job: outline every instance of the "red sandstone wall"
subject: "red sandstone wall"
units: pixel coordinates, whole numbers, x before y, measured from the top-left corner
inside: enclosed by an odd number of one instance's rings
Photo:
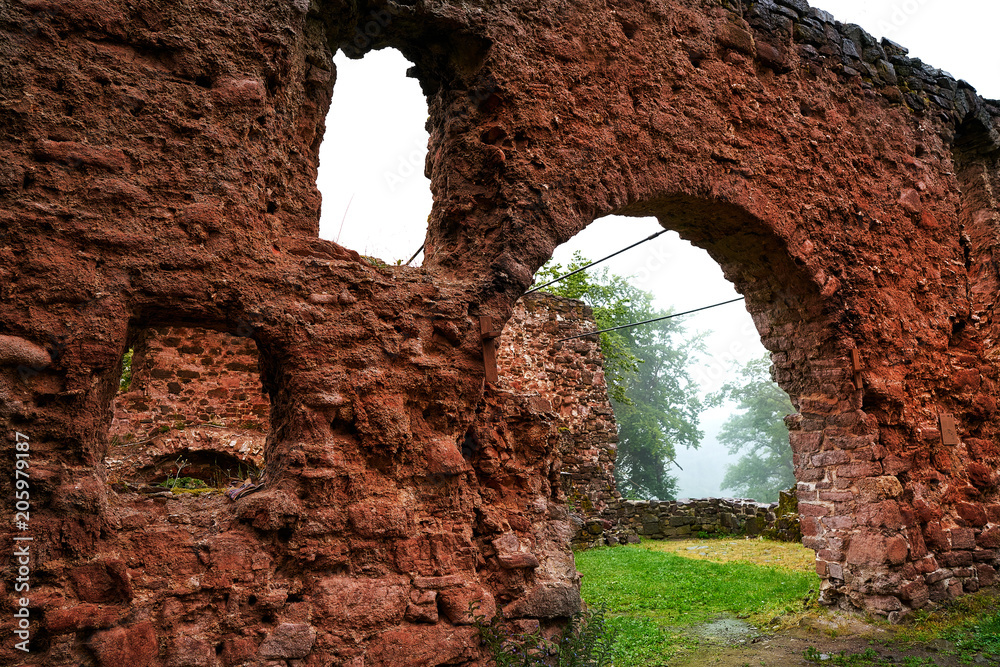
[[[254,341],[204,329],[169,327],[145,331],[135,346],[132,367],[132,380],[129,390],[116,399],[116,421],[143,422],[150,419],[150,429],[180,421],[190,424],[212,423],[264,432],[268,431],[270,402],[260,382],[259,354]]]
[[[608,397],[599,340],[593,336],[562,342],[558,339],[598,329],[590,309],[582,302],[541,293],[523,296],[518,302],[498,344],[498,365],[501,384],[519,394],[532,392],[549,402],[554,412],[561,417],[559,429],[563,434],[561,481],[572,509],[584,516],[598,515],[621,498],[613,476],[618,437],[613,408]]]
[[[997,426],[996,237],[997,107],[960,82],[796,0],[734,4],[707,0],[595,3],[513,0],[491,3],[344,1],[220,4],[181,0],[65,3],[20,0],[0,12],[0,423],[3,461],[31,454],[31,656],[16,652],[7,625],[0,632],[0,659],[12,664],[260,664],[275,660],[371,665],[474,663],[477,647],[463,611],[472,598],[500,606],[523,625],[552,622],[580,604],[559,471],[557,420],[523,398],[484,388],[480,315],[507,318],[534,273],[558,244],[605,214],[652,215],[713,255],[746,299],[784,387],[800,411],[790,422],[806,544],[816,549],[825,602],[899,618],[914,609],[994,582],[1000,561]],[[139,330],[167,326],[202,327],[254,338],[273,411],[267,446],[268,489],[238,501],[149,499],[110,491],[104,464],[121,356]],[[423,269],[374,269],[350,251],[315,237],[318,221],[317,154],[336,77],[329,48],[350,47],[355,55],[393,45],[410,57],[429,101],[431,142],[427,167],[435,199]],[[956,417],[955,438],[941,438],[939,412]],[[13,476],[2,475],[3,497],[11,497]]]
[[[270,401],[261,384],[258,351],[253,340],[204,329],[177,327],[144,330],[133,347],[131,386],[116,396],[113,405],[114,414],[109,432],[111,444],[106,465],[117,479],[136,480],[136,473],[181,459],[189,461],[196,456],[209,466],[214,451],[225,455],[215,466],[220,474],[228,471],[236,476],[242,468],[262,467],[265,440],[270,427]],[[209,474],[209,470],[188,467],[187,475]],[[162,470],[148,470],[154,476],[162,476]]]

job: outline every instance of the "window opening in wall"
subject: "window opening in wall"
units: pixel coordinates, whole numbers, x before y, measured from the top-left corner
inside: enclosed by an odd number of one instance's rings
[[[659,420],[668,437],[670,468],[664,479],[628,467],[652,468],[651,461],[631,460],[619,443],[619,485],[624,494],[636,497],[713,497],[739,495],[769,502],[795,483],[787,432],[782,417],[795,411],[787,395],[770,378],[770,359],[750,315],[738,302],[677,318],[616,333],[610,350],[604,350],[612,368],[607,374],[621,437],[642,437],[642,429]],[[625,318],[646,319],[665,312],[683,312],[741,297],[709,254],[671,231],[557,285],[557,294],[571,295],[586,282],[606,284],[598,290],[600,300],[625,300]],[[597,221],[555,251],[552,261],[563,274],[582,257],[592,261],[663,229],[656,218],[627,218],[610,216]],[[630,364],[639,369],[632,380],[615,381],[614,368]],[[670,415],[655,415],[655,405],[669,399],[675,407]],[[546,282],[554,274],[543,269],[536,276],[536,283]]]
[[[111,481],[127,490],[202,493],[223,492],[259,484],[264,465],[264,447],[270,425],[270,400],[260,380],[258,348],[253,340],[201,328],[165,327],[142,329],[124,355],[118,393],[113,403],[113,415],[105,464]]]
[[[425,126],[428,113],[427,103],[416,80],[406,76],[406,70],[413,66],[398,50],[388,48],[366,54],[362,60],[350,60],[341,51],[334,58],[337,74],[333,98],[320,155],[318,186],[323,196],[320,236],[388,264],[404,263],[423,245],[432,202],[429,180],[424,175],[428,136]],[[421,264],[419,256],[412,265]]]

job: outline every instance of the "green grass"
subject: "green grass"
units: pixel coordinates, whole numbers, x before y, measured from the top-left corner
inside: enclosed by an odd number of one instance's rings
[[[964,596],[937,610],[917,612],[914,617],[900,628],[893,639],[900,644],[917,645],[941,639],[953,642],[959,655],[973,656],[980,653],[993,659],[1000,659],[1000,596],[987,589],[976,594]]]
[[[694,559],[634,546],[590,550],[576,554],[577,567],[584,574],[582,593],[588,604],[604,606],[608,611],[608,625],[618,632],[619,658],[615,663],[620,667],[659,665],[683,649],[696,643],[696,639],[684,637],[684,628],[725,616],[737,616],[759,625],[771,618],[800,611],[810,590],[818,587],[818,576],[743,562],[721,563]]]
[[[819,664],[832,665],[838,667],[934,667],[936,663],[932,659],[916,657],[904,657],[900,663],[894,660],[883,659],[872,649],[868,649],[864,652],[851,654],[845,651],[834,654],[829,654],[824,657],[822,653],[810,646],[804,653],[804,657],[807,661]]]
[[[979,652],[1000,659],[1000,609],[990,614],[966,621],[950,631],[945,633],[945,638],[955,642],[956,648],[964,654]]]

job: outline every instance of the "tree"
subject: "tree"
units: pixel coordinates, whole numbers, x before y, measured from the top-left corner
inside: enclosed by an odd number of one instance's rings
[[[734,413],[724,424],[717,439],[727,447],[730,454],[743,454],[737,462],[728,467],[721,487],[741,495],[763,502],[777,502],[779,491],[790,488],[795,482],[788,431],[782,419],[795,410],[787,394],[770,378],[771,361],[765,356],[747,363],[739,373],[741,381],[728,383],[709,397],[709,404],[717,406],[726,401],[734,401],[741,412]]]
[[[689,360],[702,346],[701,336],[683,342],[684,328],[675,320],[665,320],[658,323],[600,334],[609,392],[619,429],[619,440],[615,475],[620,491],[625,497],[671,499],[676,497],[677,478],[666,473],[678,446],[698,448],[703,434],[698,427],[702,407],[697,387],[687,371]],[[626,279],[604,270],[594,276],[581,272],[545,289],[560,296],[584,300],[592,307],[597,326],[603,329],[659,317],[670,313],[654,308],[652,295],[629,284]],[[535,277],[541,283],[588,264],[588,260],[576,252],[568,268],[549,262]]]

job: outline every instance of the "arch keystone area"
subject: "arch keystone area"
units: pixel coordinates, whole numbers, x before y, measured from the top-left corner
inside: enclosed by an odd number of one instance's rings
[[[4,461],[29,452],[31,519],[21,535],[31,535],[31,657],[2,642],[3,664],[231,664],[304,659],[350,665],[471,664],[479,649],[466,612],[470,602],[547,626],[579,608],[579,583],[568,544],[572,535],[559,480],[559,432],[545,404],[485,384],[479,318],[504,319],[556,246],[605,214],[652,215],[713,255],[743,295],[797,412],[789,420],[806,544],[816,550],[825,603],[897,617],[996,582],[1000,541],[996,357],[998,106],[970,86],[798,0],[742,3],[672,0],[618,3],[353,1],[152,4],[104,0],[87,3],[18,2],[0,7],[0,259],[0,423]],[[265,445],[266,487],[233,503],[222,497],[150,498],[110,487],[105,464],[121,361],[135,331],[180,326],[254,340],[270,413]],[[422,269],[372,267],[355,253],[318,238],[317,160],[336,75],[331,49],[351,49],[352,58],[391,45],[407,56],[428,100],[433,209]]]

